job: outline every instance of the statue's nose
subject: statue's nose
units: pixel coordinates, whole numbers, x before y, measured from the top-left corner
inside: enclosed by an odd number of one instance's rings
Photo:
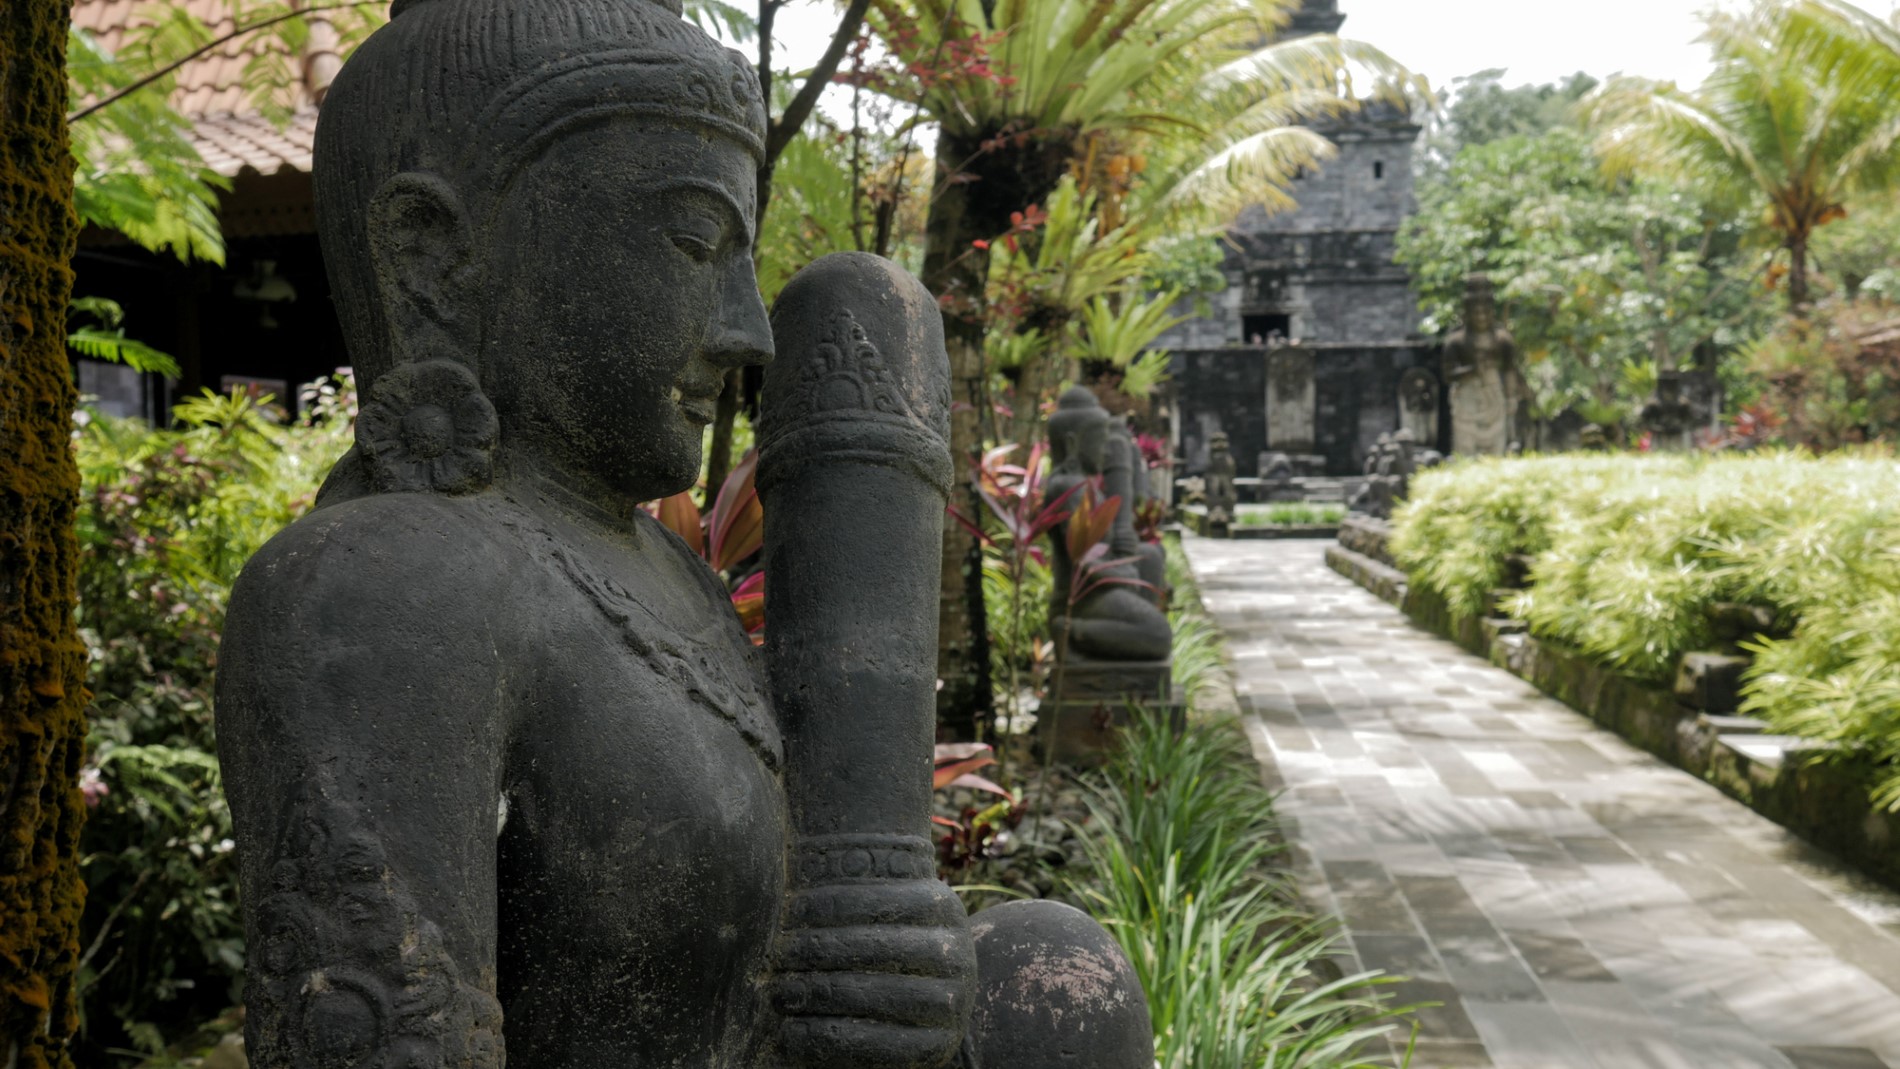
[[[758,285],[751,257],[735,257],[722,282],[706,355],[710,362],[725,368],[765,364],[771,360],[774,351],[769,319]]]

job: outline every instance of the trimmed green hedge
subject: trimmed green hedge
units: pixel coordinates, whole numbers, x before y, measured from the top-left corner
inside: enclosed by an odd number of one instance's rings
[[[1745,692],[1744,711],[1768,719],[1778,731],[1838,743],[1843,755],[1880,766],[1876,802],[1900,811],[1900,461],[1877,451],[1815,457],[1793,452],[1745,455],[1586,455],[1461,461],[1414,477],[1410,501],[1395,514],[1391,550],[1414,584],[1437,591],[1458,615],[1476,615],[1510,573],[1513,554],[1532,557],[1528,586],[1500,603],[1540,637],[1565,644],[1637,678],[1666,684],[1680,655],[1716,645],[1708,609],[1718,602],[1738,602],[1772,609],[1775,634],[1743,643],[1756,658]]]

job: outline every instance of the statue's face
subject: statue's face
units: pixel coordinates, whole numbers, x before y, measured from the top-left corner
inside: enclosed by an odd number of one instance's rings
[[[752,260],[756,172],[753,158],[734,142],[693,131],[614,121],[566,137],[521,173],[503,198],[489,254],[487,355],[504,421],[504,440],[561,470],[589,477],[613,491],[644,501],[690,488],[700,469],[703,429],[711,422],[726,370],[771,359],[772,339]]]
[[[1109,429],[1106,422],[1091,422],[1074,436],[1075,446],[1075,456],[1083,470],[1089,474],[1101,474],[1105,466]]]
[[[1494,303],[1490,294],[1486,293],[1472,298],[1468,314],[1469,324],[1473,332],[1486,332],[1492,327],[1494,318]]]

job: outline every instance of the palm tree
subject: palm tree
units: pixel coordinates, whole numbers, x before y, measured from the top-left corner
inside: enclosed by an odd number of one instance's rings
[[[1765,224],[1789,253],[1789,297],[1792,310],[1801,315],[1810,303],[1809,244],[1815,230],[1844,215],[1844,200],[1855,191],[1891,188],[1900,178],[1900,114],[1889,91],[1897,85],[1894,61],[1876,62],[1879,20],[1839,0],[1760,0],[1747,14],[1708,14],[1706,38],[1714,48],[1717,66],[1703,86],[1692,94],[1672,84],[1632,78],[1614,79],[1586,102],[1586,114],[1598,133],[1598,149],[1613,172],[1645,171],[1700,186],[1743,203],[1763,203]]]
[[[1149,161],[1149,194],[1125,205],[1105,196],[1105,232],[1121,228],[1118,212],[1133,209],[1156,219],[1219,225],[1222,211],[1250,202],[1281,206],[1292,175],[1317,163],[1331,147],[1314,132],[1292,125],[1353,106],[1347,71],[1354,63],[1383,76],[1411,77],[1377,50],[1323,34],[1268,46],[1292,0],[874,0],[867,23],[912,77],[891,91],[914,102],[938,125],[937,180],[926,222],[924,280],[943,303],[956,402],[952,428],[960,485],[967,486],[989,404],[984,346],[988,242],[1011,229],[1011,215],[1044,202],[1068,174],[1090,185],[1092,163],[1140,156]],[[941,709],[952,721],[988,704],[987,654],[982,645],[981,580],[974,541],[958,525],[946,522],[940,650]]]
[[[70,13],[69,0],[19,0],[0,23],[0,70],[5,70],[9,103],[0,116],[0,180],[10,207],[4,237],[0,237],[0,768],[7,769],[0,805],[0,943],[0,1063],[36,1069],[66,1069],[77,1016],[74,1003],[79,918],[84,896],[78,868],[78,837],[84,813],[77,777],[84,747],[85,653],[74,626],[78,549],[74,526],[80,484],[70,442],[74,392],[65,350],[64,329],[78,227],[73,208],[73,160],[67,143],[65,61]]]

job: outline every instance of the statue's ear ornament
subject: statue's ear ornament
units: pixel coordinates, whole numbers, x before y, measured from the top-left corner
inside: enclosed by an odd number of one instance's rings
[[[474,374],[459,361],[440,359],[402,364],[375,380],[372,399],[361,409],[356,427],[356,442],[373,484],[379,492],[431,492],[461,494],[478,492],[492,484],[493,455],[499,436],[499,420]]]

